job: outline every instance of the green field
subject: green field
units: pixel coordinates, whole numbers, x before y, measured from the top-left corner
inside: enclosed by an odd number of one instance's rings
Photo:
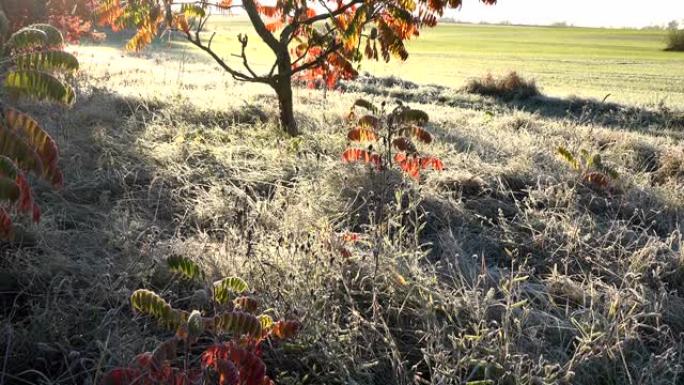
[[[666,104],[673,106],[684,106],[684,54],[664,51],[664,32],[620,29],[530,27],[513,26],[442,24],[433,29],[423,31],[420,37],[409,42],[410,57],[406,62],[394,61],[389,63],[368,61],[361,62],[361,70],[380,76],[392,75],[420,83],[429,83],[458,88],[469,78],[481,76],[487,72],[501,73],[513,70],[535,79],[546,95],[590,97],[601,99],[610,93],[612,101],[650,105],[665,100]],[[217,17],[210,26],[217,32],[214,45],[218,52],[237,53],[236,34],[253,31],[247,21],[239,18]],[[250,34],[250,58],[265,68],[270,64],[269,51],[259,44],[257,35]]]

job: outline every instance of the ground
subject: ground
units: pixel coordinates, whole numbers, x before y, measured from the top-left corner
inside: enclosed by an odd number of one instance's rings
[[[273,347],[266,356],[270,372],[279,384],[545,384],[680,384],[684,373],[684,248],[681,231],[684,220],[684,110],[676,98],[683,93],[680,57],[641,56],[672,80],[630,82],[632,75],[606,68],[618,81],[606,89],[576,73],[585,83],[577,93],[565,83],[553,82],[566,71],[555,63],[550,70],[523,68],[536,76],[542,89],[563,89],[565,93],[509,101],[466,94],[455,88],[421,85],[390,78],[365,77],[344,85],[345,92],[296,89],[296,114],[304,135],[291,139],[279,133],[271,90],[236,82],[190,49],[161,49],[136,56],[125,56],[114,47],[77,47],[83,68],[77,80],[80,97],[71,110],[26,103],[19,106],[37,116],[60,142],[66,184],[62,191],[37,188],[45,216],[39,226],[26,226],[14,244],[2,244],[0,263],[2,383],[78,384],[97,383],[105,370],[124,363],[165,337],[152,321],[132,313],[127,297],[135,288],[152,288],[177,306],[194,305],[193,289],[172,281],[162,262],[170,255],[184,255],[198,262],[211,278],[237,274],[251,284],[275,317],[299,318],[305,327],[295,342]],[[358,96],[379,102],[398,98],[429,113],[435,141],[427,149],[444,160],[445,172],[427,172],[418,184],[396,172],[379,173],[364,166],[342,164],[350,106]],[[620,175],[607,189],[588,185],[555,153],[557,146],[599,153]],[[366,234],[345,256],[330,247],[335,234],[349,231]],[[635,102],[642,93],[658,95],[671,86],[669,103]],[[588,98],[605,92],[626,95],[619,105]],[[498,34],[501,27],[467,26],[483,33]],[[505,69],[520,70],[520,65],[506,60]],[[457,27],[435,30],[433,37]]]

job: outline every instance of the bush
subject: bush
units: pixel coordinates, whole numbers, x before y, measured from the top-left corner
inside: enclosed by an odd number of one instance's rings
[[[75,91],[64,79],[78,70],[79,64],[77,58],[61,49],[65,42],[60,31],[47,24],[35,24],[13,31],[9,27],[5,13],[0,10],[0,59],[3,63],[0,69],[0,114],[0,240],[8,240],[13,238],[13,219],[19,214],[30,214],[34,222],[40,222],[40,207],[34,202],[32,190],[27,174],[32,173],[57,187],[62,186],[62,173],[59,167],[59,148],[51,136],[30,116],[10,106],[11,102],[17,97],[54,102],[71,106],[75,97]]]
[[[471,79],[464,88],[465,92],[479,94],[485,96],[492,96],[507,99],[525,99],[540,95],[539,91],[534,80],[527,80],[523,78],[514,71],[513,71],[502,77],[496,78],[490,73],[480,79]]]
[[[670,28],[667,37],[667,44],[666,51],[675,51],[684,52],[684,29],[680,29]]]
[[[102,385],[130,385],[213,384],[276,385],[266,374],[266,366],[262,358],[264,348],[294,336],[302,325],[297,321],[275,321],[267,314],[255,315],[261,306],[258,299],[248,294],[249,286],[240,277],[227,277],[212,283],[205,282],[205,289],[199,289],[202,298],[211,298],[213,312],[207,315],[197,309],[190,311],[175,308],[156,293],[145,289],[137,289],[131,296],[131,304],[136,313],[149,316],[158,321],[159,325],[170,331],[175,331],[175,335],[162,342],[151,352],[145,352],[137,355],[129,366],[115,368],[107,372],[101,382]],[[187,257],[172,256],[167,259],[168,266],[178,279],[201,284],[205,276],[200,266]]]

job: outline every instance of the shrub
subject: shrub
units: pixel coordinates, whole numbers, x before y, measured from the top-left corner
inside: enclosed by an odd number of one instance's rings
[[[506,99],[525,99],[540,95],[539,91],[534,80],[527,80],[523,78],[514,71],[513,71],[504,76],[497,78],[490,73],[480,79],[471,79],[464,88],[465,92]]]
[[[131,296],[131,306],[137,313],[153,317],[163,328],[176,332],[174,336],[162,342],[151,352],[145,352],[137,355],[129,366],[115,368],[106,373],[102,380],[101,385],[158,385],[175,384],[268,385],[275,383],[266,375],[266,366],[261,357],[264,345],[293,337],[299,331],[301,324],[297,321],[274,321],[267,314],[255,315],[261,305],[256,298],[247,294],[249,287],[240,277],[227,277],[205,286],[205,298],[211,298],[213,314],[204,315],[198,310],[187,311],[175,308],[154,292],[143,289],[136,290]],[[199,265],[186,257],[171,257],[166,261],[169,267],[181,280],[203,282],[203,273]],[[205,335],[212,337],[206,340]]]
[[[79,63],[74,56],[61,50],[64,43],[62,35],[56,28],[46,24],[36,24],[22,28],[10,35],[9,25],[0,23],[2,30],[0,41],[1,59],[4,64],[0,68],[0,76],[3,80],[0,89],[0,239],[12,239],[13,229],[12,217],[18,214],[31,214],[35,223],[40,220],[40,209],[33,200],[31,188],[25,173],[32,172],[58,188],[62,183],[62,174],[58,166],[59,151],[56,143],[44,129],[30,116],[8,106],[11,98],[22,97],[50,101],[68,105],[74,102],[75,95],[74,90],[61,78],[61,74],[72,73],[78,70]],[[0,10],[0,20],[5,20],[4,13]]]
[[[346,136],[351,142],[362,143],[372,143],[366,148],[362,148],[350,146],[343,152],[343,161],[348,162],[363,162],[374,166],[380,170],[386,169],[391,163],[395,163],[400,169],[415,180],[419,179],[421,170],[430,169],[439,171],[443,170],[443,164],[441,160],[433,156],[421,154],[413,140],[429,145],[433,139],[432,135],[426,130],[422,126],[428,122],[429,116],[423,111],[410,108],[397,100],[397,106],[389,112],[385,112],[385,102],[380,109],[366,100],[358,99],[352,107],[349,118],[356,123]],[[369,114],[363,115],[356,121],[355,107],[364,108]]]
[[[604,163],[600,154],[596,153],[592,154],[585,150],[581,150],[579,154],[574,154],[564,147],[560,145],[557,149],[557,154],[579,174],[581,180],[593,186],[604,188],[609,187],[612,181],[619,178],[619,173],[612,167]]]
[[[684,52],[684,29],[670,28],[668,31],[667,40],[667,44],[666,51],[675,51]]]

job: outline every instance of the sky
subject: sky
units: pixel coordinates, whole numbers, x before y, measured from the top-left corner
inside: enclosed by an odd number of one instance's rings
[[[494,6],[485,6],[477,0],[464,0],[462,9],[458,11],[448,11],[445,17],[452,17],[460,21],[478,22],[482,21],[491,22],[509,21],[515,24],[534,24],[543,25],[558,22],[564,22],[578,26],[601,27],[641,27],[655,25],[663,25],[672,20],[684,21],[684,0],[498,0],[498,4]]]

